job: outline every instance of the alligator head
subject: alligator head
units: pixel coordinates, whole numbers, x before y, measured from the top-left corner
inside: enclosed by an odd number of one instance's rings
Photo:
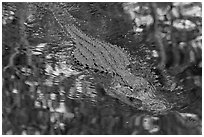
[[[171,106],[162,94],[158,92],[156,88],[145,79],[140,77],[135,77],[135,85],[131,88],[127,86],[122,85],[116,82],[109,90],[108,92],[111,96],[116,98],[125,103],[140,110],[143,110],[155,113],[162,113],[168,111],[166,110],[170,110]]]

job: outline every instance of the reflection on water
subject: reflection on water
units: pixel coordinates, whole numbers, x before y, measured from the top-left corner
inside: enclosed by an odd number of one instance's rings
[[[128,126],[136,128],[132,128],[132,134],[156,134],[160,132],[160,128],[159,124],[160,118],[155,116],[152,116],[142,112],[135,112],[130,109],[127,111],[123,110],[129,107],[121,102],[118,104],[116,100],[106,95],[101,95],[99,90],[97,91],[96,82],[93,76],[88,73],[74,69],[72,65],[69,62],[67,55],[68,52],[64,52],[65,50],[54,51],[56,53],[49,53],[41,50],[47,46],[44,43],[44,47],[39,50],[39,46],[37,46],[38,50],[41,54],[45,54],[46,60],[44,67],[46,78],[40,81],[25,81],[26,84],[29,85],[29,90],[30,94],[34,94],[35,100],[35,108],[39,108],[48,109],[50,113],[50,122],[53,123],[54,130],[65,130],[67,122],[79,119],[81,116],[81,114],[88,115],[94,110],[98,108],[103,108],[104,104],[109,112],[112,108],[114,110],[114,114],[118,115],[121,111],[127,113],[127,115],[131,115],[129,119],[124,121]],[[91,123],[95,123],[101,118],[93,116],[91,120],[90,118]],[[13,89],[13,93],[17,93],[17,89]],[[109,117],[112,118],[112,113],[108,113]],[[117,120],[115,119],[112,124],[114,125]],[[104,102],[103,98],[108,98],[104,100],[109,102]],[[120,105],[124,106],[126,107],[120,107]],[[113,128],[112,126],[108,128]],[[37,56],[40,54],[36,54]],[[121,110],[117,110],[120,108]],[[51,61],[54,60],[55,62]]]
[[[108,80],[107,78],[99,77],[95,74],[90,73],[87,71],[82,71],[72,66],[71,62],[70,53],[71,48],[68,48],[67,51],[59,46],[58,48],[54,46],[50,49],[46,48],[47,44],[46,43],[37,45],[38,50],[38,54],[33,53],[33,57],[43,58],[43,69],[36,70],[30,67],[18,65],[16,72],[12,74],[13,71],[11,67],[6,68],[5,74],[9,74],[6,81],[4,83],[5,86],[9,84],[8,92],[11,91],[11,95],[14,101],[14,105],[20,108],[24,105],[28,105],[25,100],[33,100],[35,114],[30,110],[33,115],[40,121],[46,117],[46,120],[42,126],[43,131],[48,131],[45,123],[49,122],[53,129],[50,129],[50,133],[65,134],[73,134],[80,130],[80,134],[103,134],[103,131],[107,131],[107,134],[165,134],[163,130],[166,118],[167,120],[172,116],[168,114],[165,115],[165,120],[159,116],[152,115],[147,112],[143,112],[130,107],[116,99],[106,95],[103,88],[100,84],[102,80]],[[173,115],[181,125],[185,125],[196,130],[196,131],[201,132],[201,123],[199,118],[194,114],[189,114],[187,113],[183,114],[178,112]],[[20,134],[39,134],[40,131],[35,129],[31,126],[28,125],[22,128],[26,129]],[[30,98],[26,96],[22,99],[21,94],[28,94]],[[12,110],[7,107],[6,112],[11,112]],[[184,132],[182,128],[175,132]],[[12,134],[10,130],[5,134]],[[125,128],[126,130],[118,130],[121,128]],[[38,73],[43,73],[37,77]],[[86,125],[90,128],[82,127]],[[93,131],[89,131],[94,127]],[[20,81],[18,77],[21,77]]]

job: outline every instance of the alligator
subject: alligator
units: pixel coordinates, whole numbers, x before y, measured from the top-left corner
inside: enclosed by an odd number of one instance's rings
[[[63,7],[63,4],[55,3],[43,3],[45,4],[39,5],[52,14],[55,20],[61,27],[65,32],[66,36],[71,38],[74,43],[75,48],[72,53],[74,59],[80,63],[84,67],[104,72],[112,76],[111,85],[110,87],[104,87],[106,93],[111,96],[118,99],[124,103],[131,106],[141,110],[146,110],[154,112],[164,112],[170,109],[171,105],[161,96],[157,95],[157,88],[147,79],[141,76],[134,75],[128,67],[131,63],[131,57],[126,50],[123,49],[118,46],[112,44],[85,34],[80,28],[75,25],[76,19],[68,12],[67,8]]]

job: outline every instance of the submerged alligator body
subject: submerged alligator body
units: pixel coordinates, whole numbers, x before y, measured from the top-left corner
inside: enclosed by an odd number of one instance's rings
[[[71,38],[75,44],[75,48],[73,52],[74,57],[82,66],[101,71],[106,72],[112,76],[112,82],[110,87],[104,87],[107,93],[108,94],[131,106],[136,107],[137,109],[153,111],[154,112],[160,112],[168,110],[169,108],[167,101],[155,94],[157,93],[156,89],[148,80],[140,76],[136,76],[126,67],[131,64],[131,59],[128,53],[124,50],[115,45],[105,42],[89,36],[80,30],[74,23],[75,20],[73,16],[68,12],[66,8],[63,8],[63,4],[46,3],[42,7],[49,11],[50,11],[55,19],[65,32]]]

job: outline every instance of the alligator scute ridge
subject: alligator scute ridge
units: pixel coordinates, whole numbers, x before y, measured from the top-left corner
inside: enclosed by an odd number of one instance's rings
[[[127,55],[124,55],[125,51],[119,47],[116,46],[106,42],[99,40],[87,35],[88,34],[83,33],[80,29],[77,29],[77,28],[74,24],[76,21],[72,15],[65,10],[59,7],[59,4],[57,7],[57,5],[52,3],[48,4],[45,3],[44,6],[46,5],[48,9],[50,9],[54,15],[55,18],[63,29],[72,32],[76,31],[79,32],[78,35],[82,34],[82,37],[87,37],[85,38],[87,41],[91,41],[93,44],[98,45],[96,44],[105,45],[109,45],[105,47],[108,48],[105,50],[111,50],[111,48],[117,52],[116,56],[119,55],[123,56],[115,59],[122,59],[121,62],[121,63],[124,62],[121,66],[127,65],[130,64],[129,59],[128,60]],[[67,18],[61,17],[59,17],[62,15],[65,14]],[[100,48],[102,50],[103,46],[99,46],[96,48]],[[73,30],[68,30],[70,29],[75,29]],[[75,37],[72,38],[75,39]],[[55,16],[57,15],[58,17]],[[63,10],[63,12],[61,11]],[[58,15],[60,14],[60,16]],[[69,25],[68,23],[69,21]],[[121,52],[122,51],[124,52]]]

